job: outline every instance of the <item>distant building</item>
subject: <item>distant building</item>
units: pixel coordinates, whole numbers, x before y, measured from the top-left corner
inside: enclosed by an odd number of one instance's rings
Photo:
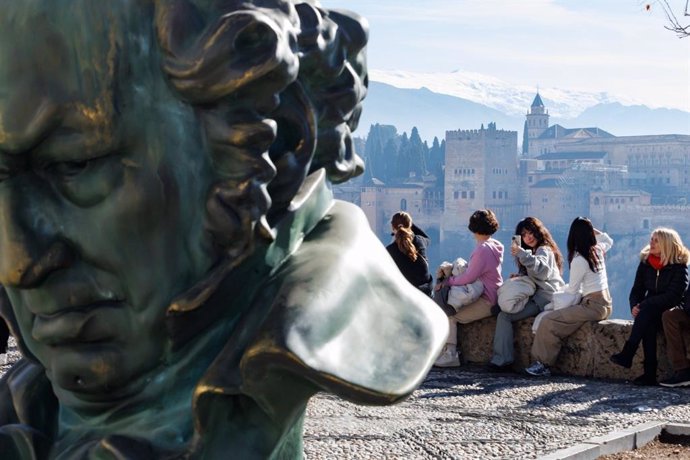
[[[587,151],[594,150],[607,152],[609,164],[626,165],[629,171],[628,182],[628,188],[638,188],[652,193],[654,201],[660,203],[676,203],[690,198],[690,135],[646,135],[644,136],[623,136],[619,137],[582,139],[576,142],[571,142],[567,144],[557,144],[556,149],[562,149],[566,148],[570,151]]]
[[[529,111],[526,115],[525,130],[525,134],[523,138],[523,153],[527,153],[529,157],[529,146],[547,130],[549,126],[549,115],[538,92],[532,103]]]
[[[497,130],[495,123],[489,123],[488,128],[482,127],[478,130],[446,131],[446,161],[445,165],[444,206],[441,227],[441,241],[458,234],[467,235],[467,225],[469,217],[475,210],[488,207],[496,213],[500,222],[512,222],[519,218],[525,210],[519,206],[522,201],[521,188],[518,180],[517,157],[517,131]]]
[[[556,226],[569,222],[576,215],[588,215],[610,231],[622,234],[649,231],[649,227],[661,225],[665,222],[676,222],[675,227],[690,227],[674,216],[690,199],[690,135],[615,136],[597,127],[567,129],[557,124],[541,129],[546,111],[538,93],[526,118],[526,133],[523,138],[528,142],[525,155],[520,162],[521,176],[525,176],[528,189],[528,213],[540,217],[547,225]]]
[[[411,212],[416,223],[432,234],[439,257],[447,258],[467,250],[469,216],[477,209],[490,208],[496,212],[503,230],[509,232],[520,219],[528,215],[539,217],[552,230],[566,231],[575,216],[590,216],[597,226],[613,234],[643,234],[658,226],[670,226],[682,232],[690,233],[690,145],[689,135],[654,135],[617,137],[599,127],[567,128],[557,124],[549,126],[549,115],[538,93],[526,115],[522,155],[518,155],[517,132],[497,129],[494,122],[477,129],[447,131],[445,139],[445,162],[441,178],[427,172],[422,178],[414,174],[387,184],[372,176],[373,168],[368,169],[361,181],[335,192],[345,199],[360,204],[376,234],[385,242],[390,238],[390,217],[398,210]],[[378,169],[384,172],[392,166],[383,148],[379,146]],[[381,145],[387,132],[381,131],[378,140]]]
[[[415,183],[386,186],[381,183],[372,183],[361,188],[361,207],[367,217],[370,225],[379,238],[385,239],[391,232],[390,223],[393,214],[399,211],[405,211],[410,213],[417,224],[421,226],[431,225],[438,228],[441,217],[441,210],[438,206],[434,214],[433,205],[427,201],[429,197],[425,193],[427,189],[423,183]]]

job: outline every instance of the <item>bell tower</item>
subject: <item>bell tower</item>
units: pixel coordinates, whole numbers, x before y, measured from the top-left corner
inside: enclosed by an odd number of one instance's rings
[[[531,105],[530,110],[526,115],[525,129],[526,134],[523,138],[523,145],[525,140],[529,144],[530,141],[540,136],[543,132],[547,130],[549,126],[549,115],[545,107],[538,91]],[[529,146],[523,146],[523,152],[530,152]]]

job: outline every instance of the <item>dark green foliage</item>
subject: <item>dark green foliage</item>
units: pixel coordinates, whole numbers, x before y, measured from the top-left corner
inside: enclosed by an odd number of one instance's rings
[[[522,151],[523,155],[528,153],[528,128],[527,121],[525,121],[524,124],[523,132]]]
[[[439,139],[435,136],[431,148],[429,149],[427,162],[428,172],[436,177],[438,181],[443,181],[444,174],[443,173],[443,166],[445,163],[445,139],[439,144]]]
[[[371,126],[365,147],[364,156],[368,170],[367,177],[377,179],[388,184],[402,183],[411,180],[420,180],[431,173],[438,178],[442,178],[442,168],[444,160],[445,142],[440,144],[436,137],[431,148],[422,140],[416,127],[413,128],[408,138],[407,132],[399,136],[394,126],[376,124]]]

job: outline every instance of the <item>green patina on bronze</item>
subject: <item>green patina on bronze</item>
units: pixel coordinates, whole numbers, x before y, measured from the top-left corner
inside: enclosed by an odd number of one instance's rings
[[[289,458],[301,457],[302,420],[308,399],[318,391],[329,391],[360,404],[390,404],[408,396],[421,381],[446,337],[446,319],[433,303],[404,280],[356,207],[333,200],[329,184],[349,179],[363,170],[350,139],[366,92],[366,25],[354,14],[324,10],[315,2],[282,1],[140,0],[4,0],[0,4],[0,274],[2,315],[8,320],[25,356],[0,382],[0,451],[3,459]]]

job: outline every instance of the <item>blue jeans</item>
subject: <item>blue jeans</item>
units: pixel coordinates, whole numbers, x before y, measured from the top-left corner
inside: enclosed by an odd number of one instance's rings
[[[509,313],[501,312],[498,314],[493,344],[493,355],[490,362],[500,367],[514,363],[514,346],[513,341],[514,337],[513,326],[513,322],[538,315],[543,310],[531,298],[526,304],[522,311],[515,313]]]

